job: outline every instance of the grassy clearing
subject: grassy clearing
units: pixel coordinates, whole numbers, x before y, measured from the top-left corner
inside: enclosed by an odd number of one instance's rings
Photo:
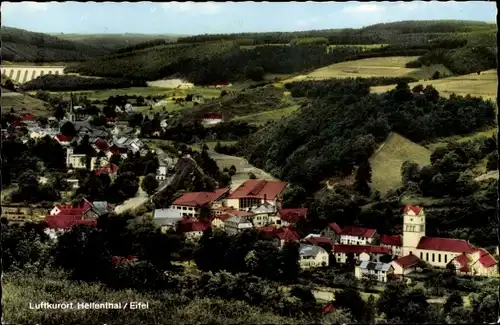
[[[497,131],[496,127],[478,131],[466,135],[458,136],[459,135],[437,139],[436,141],[426,145],[427,148],[432,151],[436,149],[437,147],[446,146],[447,142],[452,141],[465,142],[477,139],[483,137],[491,137],[495,135]]]
[[[265,124],[269,121],[277,121],[282,119],[293,114],[293,113],[299,109],[300,105],[295,104],[289,107],[284,108],[275,110],[268,111],[236,117],[234,120],[239,121],[246,122],[250,124],[259,125]]]
[[[410,88],[411,88],[419,84],[425,85],[431,85],[438,90],[443,97],[447,97],[453,93],[464,96],[470,94],[471,96],[480,97],[496,101],[497,83],[497,75],[495,70],[483,71],[480,75],[472,74],[436,80],[422,81],[410,83]],[[371,91],[375,93],[381,93],[393,89],[396,85],[391,85],[387,86],[382,86],[372,87]]]
[[[430,164],[430,156],[431,152],[426,148],[415,143],[395,133],[391,133],[387,139],[374,154],[370,159],[372,170],[372,188],[379,191],[384,194],[390,189],[401,186],[401,167],[404,162],[408,160],[424,165]]]
[[[284,82],[291,82],[303,80],[319,80],[331,78],[348,78],[365,77],[363,78],[374,77],[402,77],[418,70],[419,69],[413,69],[405,68],[405,64],[410,61],[417,59],[417,57],[384,57],[380,58],[371,58],[338,63],[314,70],[314,71],[306,75],[301,75],[287,80]]]
[[[443,78],[453,76],[453,73],[447,68],[444,65],[440,64],[436,64],[428,66],[424,66],[410,73],[406,76],[415,78],[421,80],[431,79],[432,76],[437,70]]]
[[[225,146],[233,145],[237,143],[237,141],[209,141],[207,142],[199,143],[191,145],[191,148],[194,150],[201,151],[201,148],[203,144],[207,145],[210,150],[214,150],[215,147],[218,142],[220,142],[222,146],[223,145],[227,145]]]
[[[7,112],[12,108],[17,113],[31,113],[37,116],[48,116],[51,114],[51,110],[49,104],[36,98],[27,95],[16,93],[3,93],[1,97],[0,103],[2,108],[2,111]],[[4,91],[2,88],[2,92]]]

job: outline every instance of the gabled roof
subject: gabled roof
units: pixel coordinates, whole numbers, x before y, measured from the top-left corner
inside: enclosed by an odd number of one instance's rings
[[[480,248],[476,251],[478,251],[480,257],[479,258],[479,262],[483,267],[488,268],[492,267],[497,265],[497,262],[493,256],[484,249],[482,248]]]
[[[403,213],[406,213],[410,211],[414,213],[415,215],[419,215],[422,210],[422,208],[417,206],[410,205],[406,205],[404,208]]]
[[[205,222],[193,219],[183,219],[179,221],[178,227],[178,231],[182,233],[194,232],[198,232],[200,231],[202,232],[211,227],[210,222]]]
[[[278,238],[286,243],[293,242],[300,240],[300,236],[299,235],[296,231],[291,229],[288,227],[283,227],[285,228],[281,228],[280,227],[281,231],[277,233]]]
[[[225,221],[233,223],[238,224],[246,223],[251,224],[253,225],[251,221],[250,221],[248,217],[241,216],[235,215],[230,215],[230,217]]]
[[[308,209],[306,208],[297,208],[293,209],[280,209],[278,212],[280,219],[289,223],[295,223],[304,220],[306,216]]]
[[[231,193],[228,198],[231,199],[249,198],[253,198],[266,199],[273,200],[280,195],[282,191],[286,188],[287,184],[288,183],[277,181],[251,179],[246,181]]]
[[[226,213],[224,214],[215,215],[212,219],[212,221],[215,219],[219,219],[224,222],[231,218],[232,216]]]
[[[273,213],[276,211],[276,207],[273,205],[266,202],[251,210],[253,212],[256,214],[265,213]]]
[[[352,226],[347,226],[342,229],[341,234],[341,235],[350,236],[354,236],[358,237],[369,238],[373,237],[376,233],[376,230],[374,229],[365,228]]]
[[[383,271],[387,271],[390,269],[391,265],[390,263],[372,262],[370,261],[364,261],[360,263],[359,267],[362,269],[370,270]]]
[[[363,253],[384,254],[391,254],[391,250],[387,247],[378,246],[370,245],[351,245],[338,244],[334,245],[334,253],[346,253],[344,254],[350,253],[359,254],[365,252]]]
[[[52,215],[46,216],[44,220],[48,228],[53,229],[69,229],[77,225],[83,225],[96,226],[98,221],[94,219],[90,220],[81,220],[81,216],[73,215],[57,214],[59,215]]]
[[[167,208],[165,209],[155,209],[153,213],[153,218],[156,219],[177,219],[179,220],[183,218],[182,213],[181,211],[177,209]]]
[[[107,152],[109,150],[109,146],[107,142],[104,140],[100,138],[98,138],[94,143],[94,144],[97,148],[98,149],[103,152]]]
[[[469,258],[464,254],[459,254],[455,259],[455,260],[459,265],[460,266],[459,270],[462,272],[468,272],[470,271],[469,264]]]
[[[107,164],[95,172],[95,175],[98,176],[102,174],[108,174],[112,175],[116,174],[118,170],[118,166],[112,163],[109,163]]]
[[[226,213],[231,216],[248,217],[250,217],[256,215],[252,212],[244,211],[233,209],[229,210],[227,210]]]
[[[334,222],[332,223],[330,223],[326,226],[335,232],[337,234],[341,234],[342,230],[338,224]]]
[[[32,114],[27,113],[29,114],[24,114],[22,117],[23,121],[34,121],[36,118],[37,117]]]
[[[206,204],[211,204],[219,199],[224,195],[229,192],[229,188],[221,188],[223,189],[218,189],[214,192],[194,192],[186,193],[172,203],[172,205],[185,206],[200,207]]]
[[[417,265],[419,263],[420,259],[416,256],[412,254],[410,254],[403,257],[397,258],[399,259],[394,260],[394,262],[401,266],[403,269]]]
[[[449,252],[460,253],[472,253],[476,249],[469,243],[465,240],[446,238],[442,238],[422,237],[419,242],[416,248],[423,250],[429,250]]]
[[[322,248],[317,246],[301,244],[299,248],[299,252],[300,256],[316,256],[320,253],[323,252],[327,252]]]
[[[333,250],[333,248],[335,245],[329,238],[325,237],[321,237],[311,236],[313,237],[309,237],[304,240],[305,242],[310,244],[313,245],[318,245],[322,244],[327,245]]]
[[[57,134],[55,137],[57,141],[62,142],[67,142],[71,141],[73,137],[67,136],[61,134]]]
[[[60,211],[57,215],[75,215],[80,216],[82,215],[91,207],[88,201],[84,200],[80,205],[74,206],[68,203],[66,204],[56,204],[55,207]]]
[[[396,246],[401,247],[402,245],[402,236],[400,235],[382,235],[380,239],[380,243],[386,245],[392,246]]]

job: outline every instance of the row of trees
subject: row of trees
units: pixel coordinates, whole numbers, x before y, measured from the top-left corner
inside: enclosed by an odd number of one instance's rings
[[[44,75],[29,81],[21,86],[21,89],[25,91],[39,90],[52,91],[69,91],[88,90],[111,89],[137,87],[146,87],[147,85],[145,81],[135,81],[119,78],[90,78],[68,75]]]

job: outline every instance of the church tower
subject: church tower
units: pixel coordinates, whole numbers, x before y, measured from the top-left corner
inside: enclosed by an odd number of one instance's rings
[[[76,120],[75,115],[73,111],[73,95],[71,92],[70,97],[70,104],[68,116],[68,120],[73,123]]]
[[[417,255],[416,251],[416,247],[417,247],[421,238],[425,236],[425,226],[426,222],[424,213],[423,208],[409,205],[405,207],[403,214],[403,257],[411,253]]]

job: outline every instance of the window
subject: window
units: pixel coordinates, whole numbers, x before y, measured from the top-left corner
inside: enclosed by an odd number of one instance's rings
[[[424,253],[420,252],[420,259],[423,259],[423,254]]]
[[[432,262],[435,262],[435,255],[436,254],[432,253]]]
[[[444,258],[444,262],[447,263],[447,256],[445,253]]]
[[[426,253],[426,259],[424,260],[429,261],[429,253]]]
[[[438,262],[441,263],[441,254],[438,254]]]

